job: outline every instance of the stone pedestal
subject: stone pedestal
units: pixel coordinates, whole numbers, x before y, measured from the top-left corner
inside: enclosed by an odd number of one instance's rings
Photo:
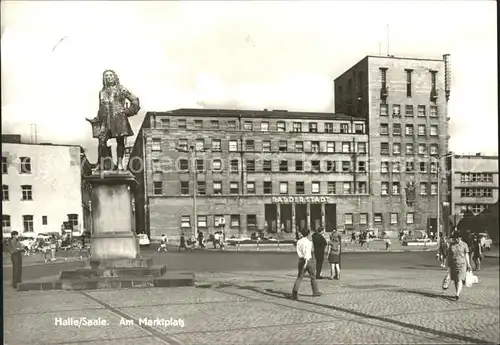
[[[139,257],[139,247],[138,240],[135,234],[135,222],[133,208],[133,193],[137,183],[133,175],[129,172],[121,172],[111,171],[92,175],[85,178],[92,185],[92,194],[91,198],[92,206],[92,224],[91,249],[91,259],[94,263],[100,260],[115,259],[134,259]]]
[[[166,272],[166,265],[154,265],[151,258],[140,257],[139,243],[135,233],[135,222],[133,208],[133,195],[137,182],[130,172],[119,172],[113,171],[92,175],[85,178],[92,186],[92,218],[91,257],[87,267],[60,272],[59,280],[55,281],[48,279],[25,282],[18,284],[18,290],[24,291],[33,290],[51,290],[55,289],[74,290],[121,288],[170,287],[194,286],[194,273]]]

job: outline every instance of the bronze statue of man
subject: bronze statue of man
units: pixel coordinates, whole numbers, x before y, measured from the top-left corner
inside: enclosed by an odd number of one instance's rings
[[[99,108],[97,116],[93,119],[87,119],[93,126],[94,137],[97,137],[99,141],[97,169],[102,169],[103,159],[108,158],[108,154],[107,140],[111,138],[116,138],[117,144],[117,162],[118,170],[123,170],[123,159],[125,148],[125,137],[134,135],[129,122],[127,118],[137,114],[140,109],[139,99],[124,87],[120,83],[117,74],[112,70],[105,70],[103,73],[103,87],[99,94]]]

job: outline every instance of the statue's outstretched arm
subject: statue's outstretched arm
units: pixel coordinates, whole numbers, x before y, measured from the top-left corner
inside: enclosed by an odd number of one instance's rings
[[[123,87],[122,86],[122,91],[125,97],[130,103],[130,107],[124,110],[125,115],[128,117],[136,115],[139,111],[140,109],[140,105],[139,98],[134,95],[127,89]]]

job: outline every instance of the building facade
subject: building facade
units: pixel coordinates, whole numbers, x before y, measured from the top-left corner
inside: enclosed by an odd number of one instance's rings
[[[381,214],[383,219],[375,219],[368,223],[390,230],[398,229],[437,231],[438,193],[440,194],[439,208],[448,201],[447,183],[438,183],[438,176],[443,176],[447,169],[444,159],[448,153],[448,113],[447,106],[450,93],[450,70],[449,55],[444,55],[442,60],[400,58],[396,57],[368,56],[334,80],[335,100],[335,111],[367,119],[369,138],[369,155],[375,168],[370,170],[368,178],[374,217],[376,213]]]
[[[272,234],[292,237],[297,229],[323,227],[330,231],[336,228],[352,227],[356,223],[362,229],[368,229],[368,173],[370,169],[367,150],[368,136],[364,119],[333,113],[302,113],[282,111],[251,111],[195,109],[181,109],[169,112],[148,112],[130,158],[129,169],[135,174],[141,185],[135,198],[137,229],[144,229],[153,239],[165,233],[176,238],[180,233],[193,234],[197,229],[211,234],[219,229],[223,217],[227,236],[249,236],[252,232],[263,231]]]
[[[54,232],[61,233],[64,226],[78,233],[86,230],[90,231],[90,186],[83,182],[82,177],[90,172],[90,167],[83,150],[80,146],[70,145],[32,144],[11,141],[2,143],[2,230],[4,234],[15,230],[21,233],[43,233]]]
[[[219,229],[219,219],[224,218],[225,230],[235,235],[246,235],[255,231],[289,234],[303,227],[361,231],[366,229],[393,234],[401,230],[437,232],[437,218],[444,219],[442,206],[450,200],[448,183],[440,183],[449,169],[444,160],[448,153],[448,102],[450,94],[450,71],[449,56],[445,55],[442,60],[368,56],[334,80],[335,113],[288,112],[283,110],[261,111],[182,109],[169,112],[148,112],[132,151],[129,166],[141,183],[136,199],[137,228],[155,237],[163,233],[174,235],[199,229],[209,233]]]
[[[452,218],[452,222],[456,225],[466,210],[470,210],[474,215],[478,215],[486,209],[499,201],[499,166],[498,156],[491,156],[476,154],[474,155],[454,155],[451,157],[451,168],[450,172],[451,194],[450,205]]]

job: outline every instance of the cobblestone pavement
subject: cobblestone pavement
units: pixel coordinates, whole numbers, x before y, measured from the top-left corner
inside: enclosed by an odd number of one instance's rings
[[[390,344],[411,343],[416,344],[499,343],[499,273],[497,265],[478,272],[480,283],[463,291],[460,301],[451,300],[455,290],[443,291],[440,286],[445,271],[437,268],[343,270],[340,281],[320,280],[319,286],[324,295],[313,299],[307,277],[303,282],[298,302],[285,297],[291,289],[296,274],[295,270],[242,271],[222,273],[197,273],[197,286],[188,288],[110,290],[99,290],[80,292],[18,292],[6,288],[4,298],[4,336],[6,344],[232,344]],[[106,319],[108,326],[55,326],[55,318],[72,318]],[[139,325],[140,318],[183,319],[183,326]],[[134,320],[134,325],[119,325],[125,320]]]

